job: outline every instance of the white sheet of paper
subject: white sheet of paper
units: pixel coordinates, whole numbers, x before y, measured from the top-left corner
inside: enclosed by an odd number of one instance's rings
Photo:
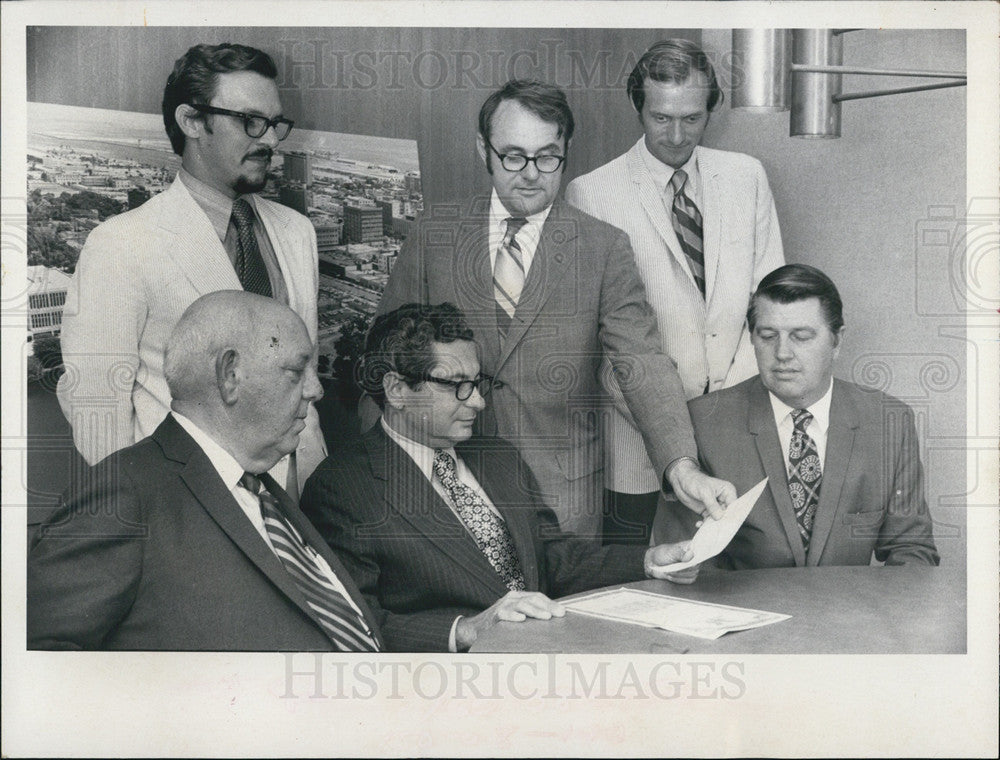
[[[716,639],[728,632],[750,629],[789,619],[789,615],[678,598],[634,589],[619,588],[597,592],[574,600],[562,602],[567,610],[596,617],[663,629],[707,639]]]
[[[738,531],[765,488],[768,478],[764,479],[728,506],[718,520],[708,517],[704,518],[702,525],[692,538],[691,545],[694,556],[691,560],[666,566],[661,569],[670,572],[675,572],[699,564],[723,551]]]

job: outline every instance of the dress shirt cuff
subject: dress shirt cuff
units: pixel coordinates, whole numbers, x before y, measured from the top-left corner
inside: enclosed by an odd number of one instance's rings
[[[669,477],[673,470],[681,463],[685,461],[691,461],[700,471],[700,465],[697,460],[689,456],[683,456],[675,459],[670,462],[665,469],[662,481],[662,488],[666,493],[670,487]]]
[[[465,616],[460,616],[456,617],[452,625],[449,636],[448,649],[449,653],[458,653],[457,646],[456,635],[458,622]]]

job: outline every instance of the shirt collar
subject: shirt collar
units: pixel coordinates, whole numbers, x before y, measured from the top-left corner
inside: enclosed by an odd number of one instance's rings
[[[231,490],[237,486],[244,472],[242,467],[232,455],[187,417],[176,411],[171,411],[172,415],[181,426],[196,442],[208,458],[219,474],[227,488]]]
[[[234,200],[194,176],[182,167],[178,172],[178,177],[198,204],[207,215],[220,240],[225,239],[230,222]],[[241,196],[253,207],[256,213],[255,199],[253,195]]]
[[[499,228],[502,235],[505,231],[499,227],[504,223],[506,219],[514,215],[503,205],[494,188],[491,194],[490,215],[490,229],[495,231]],[[539,230],[542,225],[551,211],[552,206],[551,204],[542,210],[526,217],[527,225]]]
[[[646,167],[653,179],[655,185],[661,192],[665,192],[672,176],[676,170],[658,159],[650,152],[643,137],[639,139],[640,147],[640,154]],[[700,146],[696,146],[688,160],[680,169],[684,171],[688,178],[687,190],[690,197],[695,196],[698,192],[700,184],[700,174],[698,166],[698,158]]]
[[[436,450],[418,442],[398,432],[392,428],[383,415],[380,421],[384,432],[409,455],[428,480],[433,480],[434,473],[433,464]],[[441,449],[449,454],[457,463],[457,455],[453,447]]]
[[[808,427],[817,431],[825,433],[829,425],[833,383],[831,378],[829,387],[824,395],[817,401],[806,409],[814,418]],[[773,393],[768,391],[776,426],[780,427],[783,422],[791,419],[791,413],[795,408],[786,404]]]

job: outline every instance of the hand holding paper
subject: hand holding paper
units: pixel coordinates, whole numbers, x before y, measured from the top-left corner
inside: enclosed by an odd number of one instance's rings
[[[683,564],[692,559],[694,555],[689,540],[675,544],[661,544],[648,549],[645,556],[644,566],[645,574],[651,578],[668,580],[675,583],[684,584],[691,584],[696,580],[699,568],[697,564],[691,567],[674,572],[665,569],[679,564]]]
[[[731,483],[708,475],[702,471],[693,459],[682,458],[670,468],[667,477],[676,496],[686,507],[699,514],[707,514],[714,519],[720,519],[727,506],[736,499],[736,490]]]
[[[693,557],[657,568],[657,574],[651,577],[664,578],[699,564],[723,551],[738,531],[761,495],[767,483],[767,477],[729,505],[718,519],[706,519],[690,541],[690,547]]]

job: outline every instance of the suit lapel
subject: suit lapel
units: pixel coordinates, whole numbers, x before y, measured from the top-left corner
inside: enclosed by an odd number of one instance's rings
[[[702,184],[702,206],[701,211],[703,222],[703,246],[706,275],[706,304],[711,303],[716,278],[720,263],[719,256],[722,249],[722,232],[726,223],[726,212],[731,206],[729,184],[722,180],[711,154],[696,147],[698,169]]]
[[[641,139],[628,154],[628,165],[631,178],[636,185],[640,202],[650,222],[660,236],[667,249],[690,279],[692,286],[696,286],[672,225],[670,210],[666,207],[661,191],[656,185],[646,166],[641,154]]]
[[[464,577],[482,586],[498,598],[506,593],[507,589],[464,525],[439,495],[409,455],[384,433],[378,422],[365,436],[364,441],[374,477],[385,482],[384,495],[390,509],[413,528],[415,535],[423,538],[459,567]],[[414,551],[422,551],[415,543]]]
[[[294,264],[289,258],[289,253],[294,250],[294,243],[288,240],[288,219],[279,216],[269,204],[262,202],[259,196],[255,196],[254,206],[264,228],[284,278],[288,294],[290,308],[298,312],[300,305],[297,290],[293,279],[289,274],[295,271]]]
[[[860,423],[858,411],[838,381],[834,381],[830,410],[830,422],[827,433],[827,441],[819,500],[807,558],[807,565],[814,566],[819,564],[825,546],[842,506],[841,497],[852,454],[856,430]]]
[[[750,434],[754,436],[756,446],[761,463],[768,478],[768,486],[777,515],[784,530],[788,544],[797,566],[806,565],[806,557],[788,490],[788,479],[771,405],[767,391],[758,379],[751,387],[748,426]]]
[[[170,415],[153,434],[167,457],[185,465],[180,475],[192,494],[220,528],[259,570],[308,616],[319,624],[297,585],[246,516],[206,455]]]
[[[568,269],[577,265],[577,247],[585,242],[578,239],[578,226],[574,221],[562,218],[562,203],[558,201],[553,205],[541,231],[538,245],[519,301],[506,336],[501,346],[497,369],[504,364],[537,317],[547,301],[560,284]]]
[[[529,503],[516,503],[522,491],[518,488],[520,473],[506,465],[509,459],[495,456],[493,451],[478,449],[473,446],[462,446],[457,449],[461,457],[503,517],[515,547],[527,590],[539,589],[538,565],[535,556],[533,525],[530,515],[533,505]]]
[[[173,183],[164,193],[165,199],[169,199],[158,222],[161,230],[171,237],[171,243],[164,248],[180,270],[200,295],[220,290],[240,290],[242,287],[224,247],[207,216],[183,185],[180,179],[175,179]]]

